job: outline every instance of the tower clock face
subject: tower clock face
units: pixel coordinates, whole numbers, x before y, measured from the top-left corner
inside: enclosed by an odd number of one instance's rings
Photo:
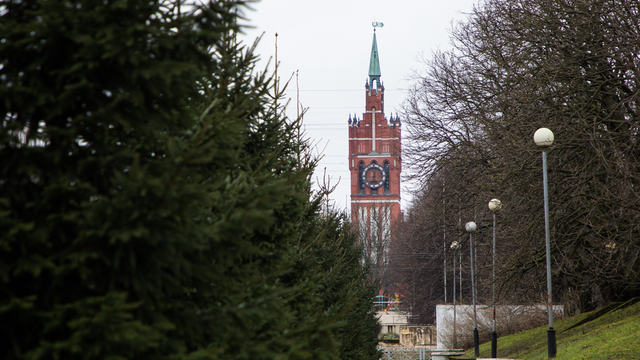
[[[363,179],[364,184],[368,187],[372,189],[376,189],[383,185],[383,184],[386,179],[384,170],[382,166],[376,163],[372,163],[365,167],[361,175]]]

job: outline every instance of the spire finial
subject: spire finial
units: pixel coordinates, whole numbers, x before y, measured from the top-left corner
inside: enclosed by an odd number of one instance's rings
[[[371,87],[374,88],[373,83],[376,82],[376,90],[378,85],[380,85],[380,78],[381,74],[378,54],[377,43],[375,31],[377,27],[382,27],[384,26],[382,22],[377,22],[373,21],[372,25],[374,29],[373,39],[371,52],[369,72],[369,82]]]

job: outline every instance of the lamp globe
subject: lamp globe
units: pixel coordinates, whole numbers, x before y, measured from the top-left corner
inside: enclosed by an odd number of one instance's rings
[[[488,204],[489,209],[494,212],[500,211],[502,208],[502,204],[500,200],[495,198],[491,200],[490,201]]]
[[[471,233],[476,231],[477,229],[476,223],[472,221],[465,224],[465,229],[466,231]]]
[[[534,134],[534,142],[539,146],[549,146],[553,144],[554,140],[554,135],[552,131],[550,129],[546,128],[539,128]]]

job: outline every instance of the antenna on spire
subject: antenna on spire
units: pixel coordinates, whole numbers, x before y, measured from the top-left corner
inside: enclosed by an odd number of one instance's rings
[[[376,29],[375,28],[380,27],[380,28],[384,26],[385,25],[381,22],[377,22],[376,21],[372,22],[372,24],[373,28],[374,26],[374,33]]]

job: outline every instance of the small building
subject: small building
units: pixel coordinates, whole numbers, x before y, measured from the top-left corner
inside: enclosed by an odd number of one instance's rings
[[[385,334],[395,334],[399,335],[401,331],[401,326],[407,326],[409,322],[408,319],[408,313],[404,311],[378,311],[377,314],[379,322],[381,326],[379,335],[382,336]]]

